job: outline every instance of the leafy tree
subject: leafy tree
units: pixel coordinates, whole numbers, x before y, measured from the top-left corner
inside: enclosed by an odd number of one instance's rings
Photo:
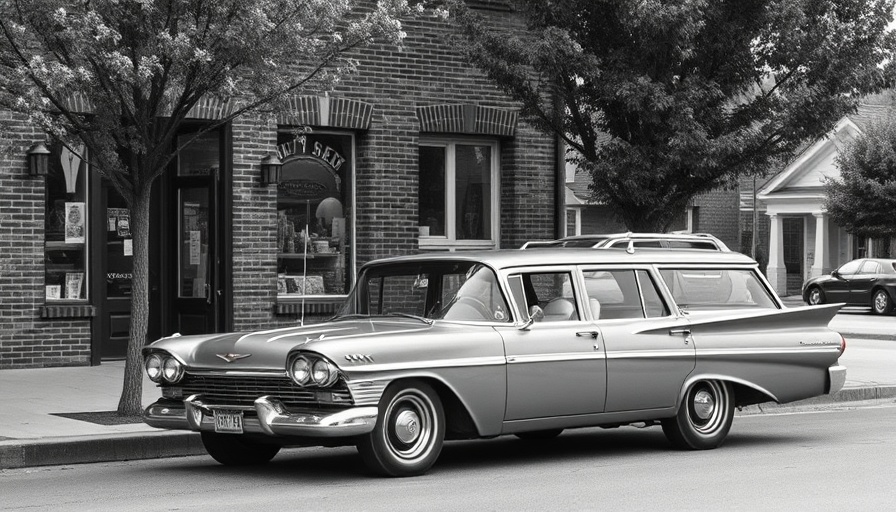
[[[893,57],[894,34],[887,30],[895,4],[890,0],[518,0],[512,4],[527,18],[529,33],[520,37],[498,31],[458,0],[448,0],[462,30],[459,44],[496,84],[522,103],[523,111],[545,131],[564,137],[580,167],[591,172],[593,198],[608,205],[630,230],[664,231],[695,195],[736,184],[737,177],[766,173],[776,161],[791,154],[800,144],[825,134],[840,117],[854,109],[857,96],[880,87],[891,68],[880,65]]]
[[[119,414],[140,414],[142,372],[140,350],[146,343],[148,309],[148,252],[149,210],[152,185],[182,148],[173,146],[189,111],[205,96],[237,99],[237,106],[228,116],[206,125],[197,137],[245,113],[269,108],[286,94],[306,90],[323,91],[341,75],[355,67],[349,51],[373,41],[398,43],[403,36],[399,17],[412,13],[405,0],[383,0],[358,6],[354,0],[3,0],[0,4],[0,107],[27,114],[33,122],[73,148],[83,141],[92,168],[110,181],[128,204],[133,240],[133,289],[130,334]],[[73,110],[66,99],[78,94],[93,106],[90,114]]]
[[[896,209],[896,118],[892,113],[869,124],[861,135],[846,144],[835,159],[841,177],[827,180],[825,186],[827,193],[825,207],[833,221],[852,234],[870,238],[891,238],[890,250],[893,255],[892,241],[896,240],[896,223],[893,219],[893,213]]]

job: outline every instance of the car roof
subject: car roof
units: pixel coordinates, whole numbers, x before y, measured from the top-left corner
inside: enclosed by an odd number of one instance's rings
[[[524,251],[513,249],[427,253],[415,255],[394,257],[368,262],[365,267],[381,264],[407,262],[448,261],[480,262],[497,269],[536,265],[606,264],[696,264],[719,265],[756,265],[755,261],[745,255],[733,252],[711,251],[696,249],[637,249],[633,252],[619,249],[561,248],[546,248],[535,251]]]

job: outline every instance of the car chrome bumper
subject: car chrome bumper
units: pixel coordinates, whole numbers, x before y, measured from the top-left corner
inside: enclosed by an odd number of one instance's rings
[[[845,384],[846,376],[846,367],[838,364],[838,365],[829,367],[828,371],[829,373],[829,379],[830,387],[827,392],[827,394],[833,394],[841,390]]]
[[[177,404],[156,402],[145,409],[143,416],[144,422],[151,426],[159,428],[215,432],[214,410],[241,411],[256,411],[257,417],[243,415],[243,433],[255,433],[276,436],[344,437],[365,434],[371,432],[376,424],[378,408],[374,406],[364,407],[356,407],[335,412],[291,412],[278,400],[267,396],[256,399],[253,407],[238,407],[205,403],[201,396],[194,395]]]

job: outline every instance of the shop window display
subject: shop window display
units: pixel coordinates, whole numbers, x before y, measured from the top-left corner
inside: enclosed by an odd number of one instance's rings
[[[83,145],[65,145],[57,143],[52,145],[48,173],[46,181],[45,242],[45,297],[47,302],[62,301],[84,301],[88,300],[87,271],[88,216],[87,200],[88,170]]]
[[[346,294],[350,288],[352,276],[351,212],[353,156],[353,136],[344,134],[306,132],[284,128],[278,135],[278,155],[283,163],[281,180],[278,186],[278,218],[277,233],[278,255],[278,297],[322,297]]]

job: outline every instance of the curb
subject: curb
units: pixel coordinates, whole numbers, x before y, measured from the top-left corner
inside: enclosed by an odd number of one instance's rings
[[[736,412],[742,415],[750,415],[779,412],[796,411],[803,409],[817,409],[837,405],[875,400],[887,400],[896,398],[896,386],[885,386],[853,387],[845,388],[832,395],[823,395],[804,400],[797,401],[784,404],[779,404],[772,402],[748,406]]]
[[[180,457],[206,454],[198,432],[160,431],[96,436],[58,437],[24,441],[19,444],[0,445],[0,470],[44,466]],[[896,386],[847,387],[832,395],[825,395],[786,404],[767,403],[749,406],[737,411],[737,415],[754,415],[822,408],[845,403],[896,398]]]
[[[178,432],[162,431],[125,434],[67,437],[58,437],[24,441],[20,444],[0,446],[0,470],[7,469],[42,466],[164,458],[206,454],[199,434],[192,432]]]

